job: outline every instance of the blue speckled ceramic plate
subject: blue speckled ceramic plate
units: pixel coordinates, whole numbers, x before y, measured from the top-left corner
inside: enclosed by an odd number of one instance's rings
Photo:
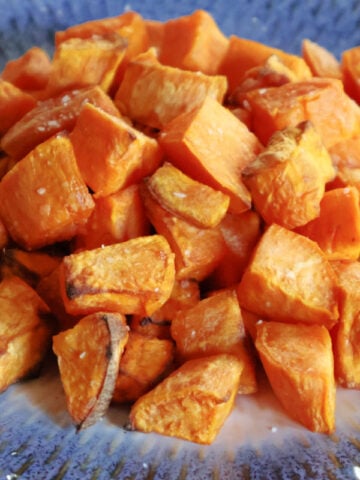
[[[54,362],[50,361],[39,378],[13,386],[0,396],[0,480],[57,480],[110,479],[219,480],[322,479],[343,480],[360,479],[360,392],[339,389],[337,395],[337,429],[335,435],[327,436],[311,433],[288,418],[264,382],[256,395],[238,398],[234,410],[212,446],[202,446],[159,436],[126,431],[123,427],[127,418],[127,410],[111,407],[103,421],[85,431],[76,433],[65,408],[65,400]],[[40,45],[52,53],[53,31],[63,29],[71,24],[120,13],[129,9],[136,10],[145,17],[162,20],[190,13],[197,8],[203,8],[212,13],[224,33],[252,38],[295,53],[300,52],[302,38],[306,37],[318,42],[339,56],[343,50],[360,43],[360,2],[355,0],[157,0],[36,0],[0,0],[0,70],[8,59],[17,57],[32,45]]]

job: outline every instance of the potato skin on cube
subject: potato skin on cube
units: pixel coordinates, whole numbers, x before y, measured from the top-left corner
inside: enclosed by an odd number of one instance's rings
[[[51,344],[52,325],[50,311],[47,306],[32,287],[16,276],[9,276],[0,281],[0,309],[1,313],[0,332],[0,392],[5,390],[13,383],[29,375],[37,369],[48,352]]]
[[[175,279],[174,255],[166,239],[160,235],[150,235],[107,246],[75,253],[65,257],[60,268],[61,288],[65,307],[68,313],[84,315],[101,310],[117,311],[126,314],[133,314],[150,315],[164,304],[169,297],[171,293]]]
[[[259,322],[257,326],[256,347],[273,391],[289,415],[312,431],[320,433],[332,433],[335,428],[335,392],[334,363],[330,333],[324,326],[318,325],[290,324],[278,322]]]
[[[65,393],[68,411],[78,429],[89,427],[104,415],[110,403],[115,385],[121,356],[128,337],[128,331],[125,318],[122,314],[111,312],[97,312],[81,319],[73,328],[59,333],[53,337],[53,349],[56,354],[62,383]]]
[[[152,390],[139,398],[132,407],[130,413],[130,425],[132,429],[147,432],[155,432],[161,434],[180,438],[194,442],[205,444],[211,444],[232,409],[238,387],[242,366],[241,362],[233,355],[221,354],[202,358],[190,360],[185,363],[166,378]]]

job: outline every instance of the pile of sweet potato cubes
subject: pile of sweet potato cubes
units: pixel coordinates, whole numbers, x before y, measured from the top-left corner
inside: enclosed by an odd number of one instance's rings
[[[208,13],[201,11],[163,22],[144,19],[135,11],[78,25],[56,33],[52,59],[39,47],[31,47],[24,55],[5,64],[0,83],[0,129],[2,156],[0,160],[0,241],[2,252],[0,294],[1,323],[0,390],[33,372],[52,350],[56,355],[69,413],[78,429],[91,425],[105,414],[110,403],[130,404],[129,424],[132,429],[169,435],[204,444],[211,443],[234,406],[235,396],[256,393],[259,369],[263,369],[274,392],[289,415],[310,430],[329,434],[335,430],[336,384],[352,389],[360,386],[359,340],[360,284],[360,212],[359,208],[360,164],[360,91],[357,64],[360,47],[345,51],[340,61],[318,44],[305,38],[300,56],[236,36],[226,37]]]

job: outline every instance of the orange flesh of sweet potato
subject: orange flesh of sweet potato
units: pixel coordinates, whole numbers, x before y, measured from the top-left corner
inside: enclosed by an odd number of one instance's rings
[[[97,86],[85,88],[81,90],[70,91],[53,98],[39,102],[37,106],[26,114],[8,130],[1,140],[1,146],[4,151],[14,158],[19,159],[23,157],[39,144],[59,132],[72,130],[80,111],[85,103],[90,103],[99,107],[113,115],[120,115],[109,96]]]
[[[62,294],[66,309],[71,314],[86,314],[100,310],[107,310],[118,311],[124,314],[135,314],[150,315],[164,304],[171,294],[175,277],[174,256],[165,238],[160,235],[152,235],[134,239],[100,248],[74,253],[64,258],[61,268],[61,284]]]
[[[342,187],[325,192],[320,205],[320,211],[319,216],[307,224],[297,229],[297,232],[317,242],[320,247],[324,252],[327,258],[333,260],[358,260],[360,252],[360,215],[359,192],[354,186]]]
[[[51,97],[68,90],[85,88],[91,86],[100,86],[105,92],[109,92],[112,85],[118,68],[124,56],[126,47],[126,43],[123,38],[115,33],[108,34],[103,36],[98,36],[84,39],[80,38],[71,38],[62,42],[56,47],[52,62],[52,67],[46,87],[46,96]]]
[[[163,235],[169,243],[171,248],[175,255],[176,279],[181,280],[190,278],[200,281],[206,278],[217,266],[225,253],[225,244],[221,233],[219,227],[209,228],[200,228],[175,215],[170,214],[155,200],[145,187],[141,190],[145,208],[148,217],[158,234]]]
[[[320,324],[330,328],[335,325],[338,319],[337,290],[336,277],[325,255],[313,240],[274,224],[268,228],[255,248],[254,254],[242,278],[237,290],[241,307],[266,318],[274,320]]]
[[[31,92],[43,89],[47,84],[52,65],[49,56],[44,49],[37,47],[32,47],[26,51],[23,55],[13,60],[7,62],[1,74],[2,78],[23,90]]]
[[[84,224],[94,208],[94,203],[79,172],[70,140],[65,136],[55,136],[38,146],[12,168],[3,178],[0,184],[0,215],[10,235],[19,245],[29,250],[69,239],[74,236],[80,226]]]
[[[227,38],[220,30],[214,20],[209,13],[204,10],[196,10],[192,14],[185,16],[169,20],[164,23],[161,47],[159,54],[159,61],[164,64],[187,70],[195,71],[200,71],[206,74],[213,75],[217,73],[220,64],[227,50],[229,42]]]
[[[360,78],[358,66],[360,57],[360,48],[356,46],[343,52],[341,56],[341,69],[342,71],[344,88],[347,94],[358,103],[360,99],[359,76]]]
[[[290,229],[303,225],[317,217],[320,212],[320,203],[325,191],[325,184],[335,177],[335,171],[329,154],[313,126],[308,122],[304,122],[295,127],[289,127],[274,133],[264,151],[244,170],[243,175],[244,182],[251,192],[253,202],[255,207],[267,224],[276,223]]]
[[[162,166],[155,171],[146,181],[146,185],[149,191],[161,205],[165,209],[174,214],[185,219],[201,228],[207,228],[216,227],[226,214],[229,204],[229,197],[221,192],[194,180],[183,173],[169,162],[165,162]]]
[[[359,347],[360,333],[360,297],[359,293],[360,279],[360,264],[357,260],[350,262],[334,262],[333,264],[338,277],[340,292],[340,298],[339,302],[340,316],[338,324],[332,333],[334,349],[335,373],[337,382],[345,388],[360,389],[360,351]]]
[[[342,79],[342,75],[340,63],[332,53],[319,44],[308,39],[304,39],[302,42],[302,56],[309,67],[314,76]]]
[[[242,365],[236,357],[229,355],[216,355],[211,357],[189,360],[167,377],[153,389],[139,398],[132,407],[130,413],[130,424],[133,429],[145,432],[154,432],[204,444],[211,444],[232,409],[236,394],[238,390],[239,379],[242,369]]]
[[[190,111],[200,105],[205,97],[209,96],[221,102],[224,98],[227,86],[226,77],[215,75],[207,75],[197,72],[193,72],[163,65],[159,62],[151,49],[147,53],[141,54],[130,62],[126,69],[123,80],[115,96],[115,103],[121,113],[145,125],[159,129],[163,128],[168,122],[182,113]]]
[[[244,168],[255,159],[256,155],[261,151],[262,147],[257,138],[250,132],[246,126],[217,101],[208,96],[199,107],[190,112],[179,116],[165,126],[159,139],[161,145],[164,149],[171,163],[188,175],[197,180],[223,192],[230,197],[230,210],[238,214],[250,208],[251,198],[241,179],[241,174]]]
[[[0,78],[0,135],[4,134],[18,121],[28,112],[34,108],[36,104],[36,102],[32,96],[10,83]]]
[[[186,310],[177,313],[171,323],[171,335],[176,344],[176,353],[180,361],[224,353],[236,356],[244,364],[238,388],[247,391],[250,384],[249,393],[254,393],[257,389],[255,374],[255,362],[249,351],[241,312],[235,291],[231,289],[225,289],[206,298]],[[242,381],[243,377],[247,380],[245,386]]]
[[[335,393],[334,364],[331,340],[329,332],[324,326],[296,324],[285,324],[277,322],[263,322],[257,324],[256,346],[269,381],[275,394],[289,415],[312,431],[322,433],[332,433],[335,428]]]
[[[219,68],[219,73],[227,76],[229,84],[229,93],[232,93],[242,80],[244,74],[251,68],[261,65],[272,55],[277,55],[284,64],[292,71],[298,80],[303,80],[311,78],[311,71],[305,62],[301,57],[287,53],[283,50],[277,49],[249,39],[242,38],[232,35],[229,40],[229,46],[222,63]]]
[[[116,192],[122,188],[139,181],[146,175],[150,175],[160,165],[162,158],[162,152],[156,140],[145,135],[131,126],[124,120],[107,113],[101,109],[87,103],[81,110],[76,124],[70,136],[80,170],[85,181],[94,193],[95,197],[102,197]]]
[[[174,347],[173,342],[169,339],[150,338],[136,332],[130,331],[128,340],[123,354],[120,361],[119,370],[112,400],[118,403],[133,402],[156,385],[168,372],[173,361],[174,353]]]
[[[360,108],[345,94],[342,82],[337,79],[313,77],[311,80],[288,83],[278,87],[272,87],[265,89],[252,90],[246,94],[246,101],[252,116],[252,125],[255,133],[265,145],[274,132],[290,126],[295,126],[303,121],[310,120],[320,135],[325,146],[329,148],[340,141],[353,136],[359,132],[360,120]],[[333,105],[337,106],[335,113]]]
[[[84,228],[78,233],[74,239],[74,250],[88,250],[115,243],[146,235],[150,233],[149,222],[146,217],[139,191],[139,186],[135,184],[107,196],[94,199],[95,207]]]
[[[50,312],[47,306],[33,289],[17,276],[10,276],[0,281],[0,305],[1,313],[0,336],[0,391],[4,390],[13,383],[32,373],[40,364],[49,350],[53,325],[50,319]]]
[[[68,410],[78,429],[83,429],[93,424],[104,415],[111,400],[115,384],[121,356],[128,337],[128,330],[124,316],[118,313],[98,311],[81,319],[74,328],[61,332],[53,337],[53,349],[56,354],[62,383],[66,398]]]

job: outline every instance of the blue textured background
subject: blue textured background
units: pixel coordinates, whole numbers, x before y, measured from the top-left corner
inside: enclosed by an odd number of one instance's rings
[[[134,9],[147,18],[163,20],[176,16],[187,14],[198,8],[203,8],[212,13],[225,34],[235,34],[267,43],[294,53],[300,52],[302,38],[307,37],[320,43],[331,50],[339,57],[343,50],[360,43],[360,0],[354,0],[180,0],[130,0],[0,0],[0,69],[8,58],[14,58],[34,44],[44,46],[51,54],[54,30],[63,29],[71,24],[105,16],[117,15],[127,9]]]

